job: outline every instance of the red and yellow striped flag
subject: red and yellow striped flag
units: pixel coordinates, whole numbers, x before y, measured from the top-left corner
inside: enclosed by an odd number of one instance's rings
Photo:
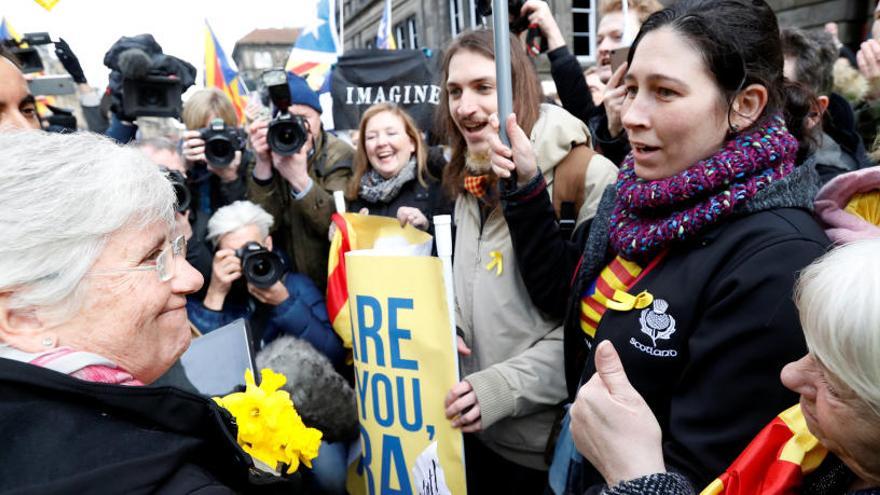
[[[426,246],[429,254],[432,239],[430,235],[409,225],[402,228],[396,218],[350,213],[339,214],[335,212],[330,219],[337,228],[332,240],[328,260],[327,306],[328,314],[334,330],[341,339],[346,348],[352,349],[352,328],[348,302],[348,292],[345,262],[345,254],[350,251],[372,249],[383,246],[399,251],[404,246]]]
[[[244,118],[244,110],[247,103],[246,91],[240,85],[237,71],[232,68],[222,48],[206,20],[204,37],[205,49],[205,86],[209,88],[214,87],[225,93],[232,103],[239,121],[242,122]]]
[[[354,238],[355,232],[344,215],[334,213],[330,219],[336,227],[336,231],[332,240],[328,259],[327,306],[328,314],[334,330],[340,337],[346,348],[351,349],[351,325],[350,314],[348,310],[348,293],[344,257],[345,253],[349,252],[356,243]]]
[[[799,493],[797,489],[801,484],[804,476],[815,470],[823,461],[827,454],[827,450],[808,430],[800,406],[796,405],[780,414],[757,435],[726,471],[701,492],[701,495],[777,495]]]

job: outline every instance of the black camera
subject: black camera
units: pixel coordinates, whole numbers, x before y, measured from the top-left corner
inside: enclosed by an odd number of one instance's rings
[[[262,75],[262,81],[265,86],[272,103],[275,108],[275,115],[268,127],[267,140],[270,147],[273,151],[281,155],[293,155],[300,151],[309,136],[308,124],[302,116],[289,114],[289,109],[292,99],[287,81],[287,73],[281,69],[266,70]]]
[[[40,72],[44,70],[44,66],[41,56],[34,46],[39,45],[52,44],[49,34],[45,32],[40,32],[36,33],[25,33],[19,42],[12,39],[3,40],[3,43],[20,64],[20,69],[24,74]]]
[[[172,170],[162,166],[161,169],[173,186],[176,197],[175,211],[182,213],[188,210],[191,203],[191,194],[186,184],[186,179],[182,173],[176,170]]]
[[[181,96],[182,88],[180,81],[173,77],[165,75],[150,75],[137,79],[124,78],[122,86],[122,111],[124,115],[166,117],[179,118],[182,108]]]
[[[246,138],[245,133],[241,129],[234,127],[226,126],[222,119],[218,118],[212,120],[208,127],[199,129],[201,139],[205,140],[205,156],[208,163],[216,167],[226,167],[232,162],[235,156],[235,152],[243,150],[246,145]]]
[[[256,242],[249,242],[235,251],[235,255],[241,260],[242,270],[245,279],[252,285],[256,287],[265,289],[270,287],[280,280],[283,274],[283,263],[280,257],[262,246]]]
[[[109,49],[104,58],[104,64],[111,69],[108,86],[112,101],[111,110],[125,120],[133,120],[139,116],[151,116],[179,118],[182,108],[181,93],[195,82],[196,68],[181,59],[163,53],[161,47],[150,34],[144,34],[132,37],[122,37]]]

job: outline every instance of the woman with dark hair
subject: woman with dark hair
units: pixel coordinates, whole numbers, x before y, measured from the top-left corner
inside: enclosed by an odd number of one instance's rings
[[[446,398],[446,415],[465,432],[468,490],[472,493],[539,493],[546,484],[545,444],[566,394],[562,373],[562,331],[560,319],[543,313],[531,303],[515,261],[508,228],[499,206],[498,179],[489,169],[489,138],[496,132],[489,125],[489,117],[497,111],[493,32],[479,29],[461,34],[445,51],[438,122],[451,148],[451,160],[444,172],[443,185],[455,203],[454,215],[456,230],[453,270],[457,313],[456,322],[460,330],[461,374],[464,379],[450,390]],[[571,222],[592,217],[602,189],[613,181],[617,168],[589,148],[590,136],[585,124],[558,107],[541,104],[541,95],[536,73],[520,43],[511,37],[511,68],[515,110],[532,138],[521,145],[533,151],[545,176],[555,176],[555,200],[572,202]]]
[[[829,241],[810,214],[817,184],[814,167],[801,162],[810,154],[813,140],[803,134],[809,105],[789,105],[786,96],[802,94],[803,88],[785,83],[777,17],[763,0],[684,0],[647,18],[630,50],[622,121],[633,149],[621,167],[616,186],[605,192],[594,221],[578,230],[572,243],[559,236],[542,176],[529,150],[520,144],[527,139],[512,117],[507,123],[513,150],[493,139],[492,169],[503,178],[516,169],[518,183],[501,198],[525,284],[535,305],[551,315],[565,316],[565,363],[569,397],[573,400],[580,385],[595,373],[594,350],[599,342],[609,340],[618,351],[629,378],[658,419],[663,438],[661,462],[703,487],[728,465],[762,426],[796,399],[775,380],[784,364],[805,353],[804,339],[791,297],[795,273],[823,253]],[[561,435],[550,477],[554,490],[579,493],[602,483],[602,477],[576,453],[569,434]]]
[[[427,147],[415,122],[402,108],[393,103],[379,103],[368,108],[362,115],[358,130],[359,138],[354,159],[354,173],[346,191],[349,201],[348,210],[356,212],[366,208],[370,214],[397,218],[403,226],[408,223],[422,230],[431,230],[431,218],[443,206],[439,181],[429,169]],[[439,176],[443,165],[438,163],[434,171]]]

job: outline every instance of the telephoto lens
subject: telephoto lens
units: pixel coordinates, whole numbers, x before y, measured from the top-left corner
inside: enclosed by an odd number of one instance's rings
[[[281,258],[276,254],[265,248],[256,242],[249,242],[235,251],[236,256],[241,260],[242,272],[248,283],[258,288],[266,289],[270,287],[280,280],[283,274],[283,264]]]

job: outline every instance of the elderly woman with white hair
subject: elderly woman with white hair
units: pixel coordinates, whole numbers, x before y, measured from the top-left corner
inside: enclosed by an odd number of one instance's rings
[[[0,414],[0,435],[4,440],[0,468],[3,489],[19,493],[187,493],[201,489],[217,493],[253,491],[253,460],[235,444],[236,431],[229,415],[210,400],[175,389],[145,387],[167,371],[189,345],[191,336],[185,309],[185,296],[201,287],[202,277],[185,261],[185,240],[174,232],[174,193],[171,184],[141,152],[114,144],[108,139],[85,133],[64,135],[35,132],[0,134],[0,226],[5,236],[0,248]]]
[[[833,250],[804,269],[797,284],[795,297],[808,348],[806,356],[785,366],[780,374],[783,385],[800,395],[799,405],[784,412],[757,436],[730,468],[701,493],[747,493],[858,494],[880,494],[880,319],[880,263],[876,262],[880,247],[880,238],[856,241]],[[572,430],[577,448],[599,469],[609,486],[602,493],[617,495],[647,493],[662,495],[690,495],[696,491],[683,476],[666,472],[662,459],[660,426],[641,396],[633,389],[611,343],[603,342],[597,350],[597,372],[580,391],[572,413]],[[746,415],[748,410],[731,412]]]
[[[203,332],[209,332],[240,318],[248,320],[254,333],[255,346],[259,348],[281,335],[290,335],[307,341],[329,358],[337,369],[344,365],[345,351],[340,340],[332,330],[323,296],[312,281],[304,274],[288,272],[286,266],[279,271],[281,277],[268,287],[262,287],[247,278],[242,269],[241,249],[255,244],[269,251],[273,250],[273,240],[269,233],[274,218],[258,205],[248,201],[238,201],[217,210],[207,223],[207,238],[215,248],[211,278],[203,302],[190,298],[187,307],[191,321]]]

